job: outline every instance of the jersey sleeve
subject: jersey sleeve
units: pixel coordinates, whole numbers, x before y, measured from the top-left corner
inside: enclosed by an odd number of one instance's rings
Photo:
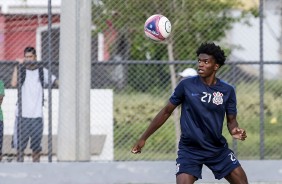
[[[171,96],[169,100],[172,104],[177,106],[181,104],[184,98],[184,88],[183,81],[181,81],[177,86]]]
[[[237,103],[235,90],[232,86],[231,90],[230,95],[226,104],[226,114],[228,115],[232,115],[237,114]]]

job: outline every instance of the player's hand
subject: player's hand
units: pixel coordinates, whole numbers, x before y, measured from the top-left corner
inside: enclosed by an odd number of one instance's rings
[[[233,138],[238,139],[243,141],[247,138],[246,131],[245,130],[238,127],[236,127],[232,129],[231,134]]]
[[[131,153],[136,154],[141,153],[141,149],[144,147],[145,143],[145,141],[143,140],[138,140],[136,144],[132,147],[131,152]]]

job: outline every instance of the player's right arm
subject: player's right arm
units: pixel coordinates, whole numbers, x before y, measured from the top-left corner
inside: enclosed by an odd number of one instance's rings
[[[227,126],[230,133],[233,138],[238,139],[244,141],[247,137],[247,135],[245,130],[241,128],[239,128],[239,125],[236,118],[236,115],[227,115]]]
[[[171,102],[168,102],[166,106],[158,113],[152,121],[149,126],[136,143],[131,150],[131,152],[135,154],[140,153],[141,153],[141,150],[144,146],[147,139],[158,129],[163,125],[170,116],[174,110],[177,106],[172,104]]]

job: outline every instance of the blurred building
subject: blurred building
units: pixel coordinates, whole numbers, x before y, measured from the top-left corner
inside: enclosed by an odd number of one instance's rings
[[[232,53],[231,60],[242,61],[260,61],[260,21],[259,17],[254,17],[250,16],[247,21],[245,20],[235,24],[232,30],[228,33],[227,41],[232,49]],[[264,62],[275,61],[282,61],[282,0],[265,0],[264,3],[263,35],[263,58]],[[269,79],[281,78],[282,68],[276,65],[264,65],[264,73],[266,78]],[[259,74],[259,65],[239,65],[239,67],[248,73],[258,77]],[[259,8],[259,1],[255,0],[251,1],[244,1],[246,6],[241,7],[247,9],[252,7],[255,8]],[[235,17],[239,12],[233,11]]]
[[[22,58],[23,54],[22,52],[24,47],[28,45],[35,47],[37,50],[37,59],[43,61],[48,59],[48,19],[48,1],[38,0],[0,0],[0,60],[15,60],[18,58]],[[110,45],[116,41],[116,33],[110,21],[107,22],[108,29],[101,33],[92,37],[91,60],[105,61],[111,59],[110,50]],[[59,61],[60,24],[60,14],[61,0],[52,0],[52,6],[51,10],[52,16],[52,29],[51,33],[52,41],[52,59],[55,61]],[[94,25],[92,29],[95,29]]]
[[[22,57],[22,51],[24,47],[28,45],[33,46],[37,49],[38,60],[47,60],[48,28],[48,1],[36,0],[0,0],[0,60],[14,60]],[[232,49],[231,60],[250,61],[259,61],[260,57],[259,48],[260,44],[259,39],[259,17],[248,17],[248,21],[244,20],[234,25],[232,30],[228,34],[227,41]],[[282,57],[282,0],[264,0],[264,17],[263,24],[264,28],[263,32],[264,40],[264,61],[280,61]],[[110,44],[117,42],[118,36],[110,21],[107,22],[108,28],[104,32],[97,35],[92,39],[92,60],[105,61],[116,57],[110,55]],[[60,13],[61,0],[52,0],[52,57],[55,61],[59,61]],[[259,0],[241,0],[243,4],[240,10],[233,12],[235,17],[241,9],[258,8],[259,4]],[[276,66],[265,66],[265,73],[269,79],[278,75],[282,68]],[[242,69],[254,74],[258,75],[258,68],[242,67]],[[127,46],[123,46],[118,49],[124,51]]]
[[[48,10],[48,1],[29,0],[25,1],[19,0],[0,0],[0,60],[15,60],[23,57],[23,49],[27,46],[32,46],[37,49],[38,59],[41,60],[47,59],[47,46]],[[55,41],[59,39],[59,31],[60,13],[60,0],[52,0],[52,34],[53,58],[58,60],[59,44]]]

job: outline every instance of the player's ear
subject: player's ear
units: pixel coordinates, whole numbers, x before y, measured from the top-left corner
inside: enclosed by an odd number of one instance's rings
[[[214,68],[216,72],[220,67],[220,65],[216,63]]]

